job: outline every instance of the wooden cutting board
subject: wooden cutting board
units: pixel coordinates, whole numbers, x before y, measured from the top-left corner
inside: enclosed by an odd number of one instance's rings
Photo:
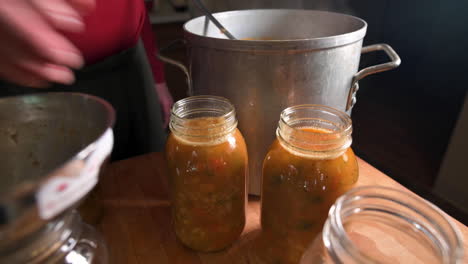
[[[251,196],[247,211],[247,221],[245,229],[240,239],[228,250],[212,254],[206,254],[198,253],[186,248],[178,242],[171,228],[170,203],[168,196],[168,184],[164,159],[161,153],[153,153],[110,164],[101,177],[99,189],[99,199],[102,205],[102,217],[95,225],[103,234],[107,242],[110,256],[109,263],[114,264],[147,264],[153,263],[168,264],[208,264],[245,263],[246,245],[258,233],[260,226],[259,221],[260,203],[258,198]],[[378,185],[408,190],[364,161],[359,159],[360,177],[357,186]],[[464,236],[465,259],[464,263],[468,263],[468,228],[454,219]]]

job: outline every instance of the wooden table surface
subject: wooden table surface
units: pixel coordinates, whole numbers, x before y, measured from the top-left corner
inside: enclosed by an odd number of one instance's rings
[[[96,225],[107,241],[110,257],[109,263],[116,264],[141,264],[152,263],[189,264],[242,263],[245,251],[243,247],[259,229],[259,200],[253,197],[248,205],[246,226],[242,238],[226,251],[212,254],[199,254],[184,247],[176,239],[171,229],[170,208],[170,202],[168,198],[168,183],[166,175],[165,163],[161,153],[153,153],[114,163],[107,168],[100,181],[100,189],[99,196],[103,206],[103,216]],[[364,161],[359,159],[360,177],[357,186],[378,185],[406,189],[399,184]],[[462,233],[464,238],[465,259],[464,263],[468,263],[468,228],[454,219]]]

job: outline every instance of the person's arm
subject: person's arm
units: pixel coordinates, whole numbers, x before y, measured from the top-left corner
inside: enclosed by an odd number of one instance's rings
[[[171,108],[174,102],[172,97],[165,82],[164,71],[163,65],[161,61],[157,59],[156,55],[157,51],[157,46],[150,22],[147,14],[145,11],[145,16],[141,32],[141,38],[143,42],[149,62],[151,66],[153,75],[155,82],[155,88],[158,95],[162,110],[164,121],[164,127],[168,127],[167,126],[170,120]]]
[[[0,0],[0,78],[10,82],[29,87],[41,87],[46,86],[51,82],[70,84],[75,80],[71,68],[80,68],[84,63],[81,53],[60,31],[76,32],[84,29],[84,24],[82,20],[82,14],[91,11],[95,5],[94,0]]]
[[[155,40],[155,36],[150,22],[148,14],[145,11],[145,15],[140,37],[141,37],[143,43],[145,48],[148,60],[151,66],[154,79],[156,83],[165,83],[164,70],[163,65],[161,61],[157,59],[156,55],[157,53],[157,44]]]

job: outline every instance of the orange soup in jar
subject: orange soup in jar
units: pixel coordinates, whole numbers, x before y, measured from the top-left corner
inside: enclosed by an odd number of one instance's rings
[[[225,248],[232,244],[242,233],[245,223],[246,189],[246,177],[248,165],[248,161],[246,145],[242,135],[237,128],[237,121],[233,105],[224,98],[212,96],[193,96],[176,102],[173,108],[170,125],[171,132],[166,145],[166,155],[170,177],[173,225],[176,236],[184,245],[195,250],[205,252],[217,251]]]
[[[258,241],[256,257],[259,263],[294,264],[299,262],[307,247],[321,231],[329,210],[337,198],[354,186],[358,178],[358,166],[356,158],[350,146],[352,141],[351,136],[352,129],[351,120],[347,114],[332,108],[318,105],[300,105],[285,109],[282,113],[277,131],[277,138],[269,149],[263,164],[261,221],[262,231]]]

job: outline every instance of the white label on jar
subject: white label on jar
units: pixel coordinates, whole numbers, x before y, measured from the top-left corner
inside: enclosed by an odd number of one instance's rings
[[[111,151],[113,146],[113,133],[112,129],[108,129],[101,138],[96,141],[92,147],[93,149],[89,155],[83,160],[79,157],[69,162],[63,167],[57,170],[54,174],[39,190],[36,194],[36,199],[38,204],[39,214],[42,219],[46,220],[54,217],[81,199],[97,184],[100,167]]]

